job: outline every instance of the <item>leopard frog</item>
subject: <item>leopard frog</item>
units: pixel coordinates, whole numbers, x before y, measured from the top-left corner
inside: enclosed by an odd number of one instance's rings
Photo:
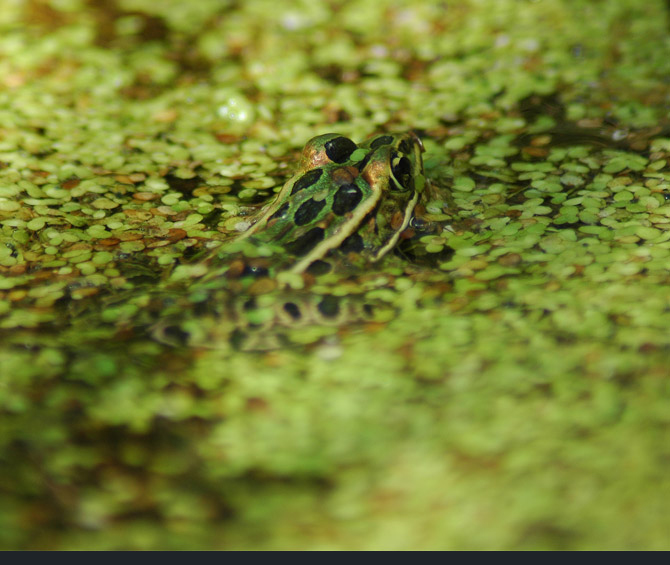
[[[425,183],[422,159],[423,146],[415,134],[409,133],[377,135],[357,145],[348,138],[331,132],[313,138],[304,147],[298,171],[281,189],[274,200],[258,214],[257,220],[238,239],[248,239],[256,244],[268,244],[280,247],[287,259],[286,268],[294,273],[301,273],[317,262],[336,251],[352,258],[360,256],[371,262],[377,261],[394,247],[402,231],[406,229]]]
[[[283,328],[290,332],[304,325],[338,326],[354,320],[377,320],[389,305],[373,303],[360,291],[342,295],[338,277],[326,283],[322,280],[317,292],[281,283],[282,275],[289,271],[289,278],[305,281],[304,273],[317,276],[332,269],[338,273],[357,268],[379,260],[393,248],[406,228],[425,185],[422,158],[423,147],[417,136],[411,133],[378,135],[358,144],[341,135],[332,133],[313,138],[305,145],[297,173],[283,185],[275,199],[258,213],[250,227],[232,241],[224,244],[206,259],[207,273],[189,287],[190,299],[173,305],[174,317],[165,312],[162,320],[152,328],[158,341],[170,343],[179,335],[182,342],[210,347],[229,339],[243,350],[272,349],[281,346]],[[182,312],[193,308],[208,315],[192,324],[181,322]]]

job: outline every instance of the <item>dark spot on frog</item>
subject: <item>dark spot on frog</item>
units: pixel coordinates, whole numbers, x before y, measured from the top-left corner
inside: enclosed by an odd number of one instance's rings
[[[322,300],[318,303],[317,308],[321,314],[325,317],[332,318],[338,315],[340,311],[340,301],[337,297],[330,295],[325,295]]]
[[[175,345],[183,346],[187,345],[189,340],[190,334],[178,326],[168,326],[161,331],[161,336],[165,342]]]
[[[354,233],[347,237],[342,243],[339,248],[342,252],[347,253],[358,253],[364,250],[364,243],[361,235]]]
[[[393,136],[387,135],[378,138],[370,144],[370,148],[374,150],[381,146],[391,144],[393,141]]]
[[[325,143],[324,147],[327,157],[332,161],[336,163],[344,163],[357,148],[357,145],[351,140],[345,137],[338,137]]]
[[[318,227],[316,227],[311,229],[293,241],[286,244],[285,247],[289,253],[298,256],[302,256],[307,254],[324,239],[325,233],[325,229]]]
[[[363,195],[361,189],[355,184],[351,183],[340,187],[335,194],[333,200],[332,210],[336,215],[341,216],[355,209],[361,201]]]
[[[326,261],[318,260],[314,262],[307,268],[307,272],[312,275],[317,276],[325,274],[331,271],[332,265]]]
[[[288,302],[283,305],[283,308],[290,317],[294,320],[299,320],[302,316],[299,308],[294,302]]]
[[[299,226],[305,225],[315,220],[325,205],[326,204],[325,200],[317,201],[311,198],[302,204],[301,204],[294,216],[294,223]]]
[[[291,191],[291,195],[312,185],[316,183],[320,178],[324,170],[317,168],[307,172],[300,178],[295,182]]]

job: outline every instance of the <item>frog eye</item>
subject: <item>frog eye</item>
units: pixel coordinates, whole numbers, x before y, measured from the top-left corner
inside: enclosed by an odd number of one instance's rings
[[[327,157],[332,161],[339,164],[344,163],[358,147],[352,140],[342,136],[333,139],[325,143],[324,147]]]
[[[383,135],[374,140],[370,145],[370,148],[374,150],[381,146],[386,145],[388,145],[392,143],[394,139],[393,136],[389,135]]]
[[[299,191],[309,187],[316,183],[320,178],[323,172],[323,170],[319,168],[313,169],[307,172],[300,178],[295,182],[291,191],[291,195],[292,195]]]
[[[411,161],[405,156],[400,157],[396,154],[394,154],[391,160],[391,175],[395,185],[395,189],[399,191],[405,191],[412,188],[412,172]]]

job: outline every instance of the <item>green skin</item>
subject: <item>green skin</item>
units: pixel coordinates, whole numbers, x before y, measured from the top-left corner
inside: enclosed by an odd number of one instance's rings
[[[421,154],[423,150],[420,140],[412,133],[377,135],[356,146],[353,142],[337,134],[325,134],[311,139],[304,148],[299,170],[282,188],[275,200],[262,211],[258,219],[238,240],[252,237],[253,241],[281,246],[291,258],[290,272],[301,273],[317,260],[324,258],[329,251],[339,248],[345,243],[345,251],[354,251],[370,261],[377,261],[395,245],[401,232],[406,228],[425,183]],[[347,247],[346,240],[351,236],[356,238]]]

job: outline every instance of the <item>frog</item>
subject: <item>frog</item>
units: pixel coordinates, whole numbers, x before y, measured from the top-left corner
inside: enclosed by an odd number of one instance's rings
[[[291,273],[300,274],[335,251],[373,263],[378,261],[394,248],[401,234],[408,226],[415,207],[426,185],[422,160],[423,146],[418,136],[412,132],[376,135],[358,144],[347,137],[336,133],[322,134],[309,140],[303,150],[297,172],[283,185],[273,201],[260,211],[247,230],[239,236],[238,241],[249,239],[259,244],[278,245],[290,261],[284,262]]]
[[[284,183],[272,201],[249,218],[246,229],[214,251],[204,262],[209,271],[194,283],[191,292],[202,297],[184,304],[197,303],[197,308],[208,313],[218,320],[204,336],[206,346],[230,337],[246,350],[273,349],[277,347],[277,327],[296,329],[304,325],[337,326],[356,320],[375,320],[383,310],[388,317],[388,304],[374,304],[359,290],[342,295],[341,278],[336,276],[313,292],[304,283],[329,272],[366,275],[367,267],[389,254],[410,224],[414,210],[426,187],[422,156],[425,148],[414,132],[377,134],[357,144],[339,133],[322,134],[310,139],[303,148],[295,174]],[[164,319],[157,326],[162,334],[180,335],[180,329]],[[302,283],[297,287],[285,283],[297,279]]]

